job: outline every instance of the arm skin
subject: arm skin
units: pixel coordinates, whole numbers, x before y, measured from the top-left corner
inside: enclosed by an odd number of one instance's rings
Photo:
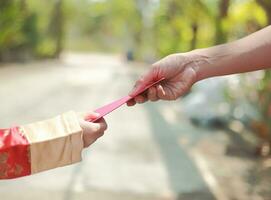
[[[191,52],[191,54],[195,54],[195,61],[197,65],[195,68],[197,75],[197,81],[211,77],[218,76],[240,73],[253,71],[270,68],[271,66],[271,25],[246,37],[236,41],[230,43],[217,46],[209,48],[196,50]]]
[[[156,101],[160,99],[165,100],[175,100],[190,90],[191,86],[195,83],[201,80],[212,77],[253,71],[270,68],[271,66],[271,25],[261,30],[239,40],[225,44],[203,49],[197,49],[189,52],[173,54],[168,56],[153,64],[152,68],[136,82],[134,89],[132,90],[130,94],[136,93],[139,88],[163,77],[166,78],[160,84],[155,87],[151,87],[146,94],[137,96],[126,104],[131,107],[137,103],[143,103],[149,100],[152,101]]]

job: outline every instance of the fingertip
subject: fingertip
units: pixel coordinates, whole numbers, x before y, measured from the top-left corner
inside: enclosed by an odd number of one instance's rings
[[[97,122],[93,123],[99,126],[99,129],[105,131],[107,128],[107,124],[104,118],[103,117],[101,118],[98,120],[97,121]]]
[[[135,105],[137,103],[133,100],[135,99],[133,99],[129,101],[125,104],[130,107]]]
[[[141,95],[135,97],[135,102],[139,104],[141,104],[145,102],[145,97],[144,97]]]
[[[100,117],[100,114],[96,112],[92,111],[90,113],[89,111],[86,115],[85,120],[88,120],[86,121],[91,120],[89,121],[94,120],[99,117]]]
[[[99,131],[105,132],[103,131],[107,130],[107,124],[103,122],[99,123],[100,128],[99,129]]]
[[[143,82],[143,77],[140,77],[136,82],[133,88],[129,93],[130,96],[132,96],[136,94],[140,89]]]

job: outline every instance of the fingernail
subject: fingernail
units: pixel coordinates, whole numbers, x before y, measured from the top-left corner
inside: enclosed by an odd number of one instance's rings
[[[161,91],[163,96],[165,96],[165,92],[162,86],[160,85],[158,85],[158,86]]]

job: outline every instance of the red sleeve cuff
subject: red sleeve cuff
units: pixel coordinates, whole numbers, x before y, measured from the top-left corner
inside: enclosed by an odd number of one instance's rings
[[[0,179],[10,179],[28,175],[32,174],[31,173],[30,154],[30,150],[28,141],[21,132],[19,127],[12,127],[14,128],[4,129],[0,129]]]

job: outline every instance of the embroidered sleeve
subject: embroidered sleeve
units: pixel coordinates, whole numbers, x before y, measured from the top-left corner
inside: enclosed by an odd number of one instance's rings
[[[0,179],[14,178],[32,174],[51,169],[75,163],[81,161],[81,152],[83,148],[82,130],[78,122],[76,114],[73,112],[69,112],[48,120],[42,121],[9,129],[2,130],[0,133]]]
[[[15,177],[25,176],[31,174],[30,152],[29,145],[28,141],[27,140],[22,133],[19,127],[12,127],[14,128],[6,129],[1,129],[0,132],[0,179],[17,178]]]

